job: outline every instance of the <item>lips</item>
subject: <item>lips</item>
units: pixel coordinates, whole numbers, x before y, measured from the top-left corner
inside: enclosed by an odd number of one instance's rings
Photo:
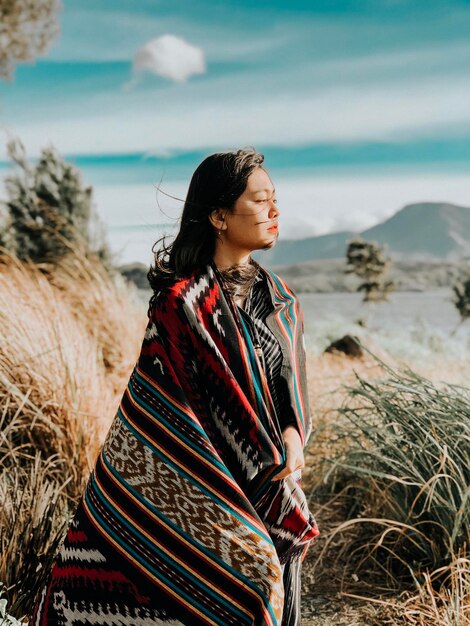
[[[275,224],[267,229],[270,231],[276,231],[277,233],[278,227],[278,226],[279,225]]]

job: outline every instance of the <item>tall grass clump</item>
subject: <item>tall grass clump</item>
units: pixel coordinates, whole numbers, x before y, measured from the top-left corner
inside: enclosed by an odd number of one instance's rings
[[[355,384],[346,387],[346,399],[337,411],[339,443],[337,447],[338,452],[325,474],[324,482],[334,494],[341,493],[347,503],[347,519],[336,527],[328,541],[342,534],[349,538],[344,544],[343,553],[356,570],[376,571],[386,579],[387,584],[397,587],[410,581],[419,587],[431,581],[435,588],[440,584],[457,557],[468,558],[470,532],[470,390],[461,386],[445,383],[436,384],[408,368],[396,370],[379,361],[384,375],[378,379],[368,380],[357,373]]]
[[[9,612],[19,618],[29,613],[35,594],[42,586],[71,516],[75,509],[99,447],[111,421],[137,355],[145,324],[145,312],[134,305],[124,285],[117,276],[112,276],[99,262],[72,251],[57,267],[40,268],[3,251],[0,261],[0,455],[0,581]]]
[[[404,615],[410,626],[470,626],[470,559],[466,557],[457,557],[452,563],[431,573],[426,573],[417,593],[406,601]]]

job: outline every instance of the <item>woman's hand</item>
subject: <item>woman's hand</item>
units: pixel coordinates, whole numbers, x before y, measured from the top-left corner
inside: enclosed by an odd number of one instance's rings
[[[303,450],[300,434],[295,426],[290,425],[286,427],[282,433],[283,440],[286,446],[286,465],[277,475],[273,477],[273,481],[284,478],[296,470],[305,466]]]

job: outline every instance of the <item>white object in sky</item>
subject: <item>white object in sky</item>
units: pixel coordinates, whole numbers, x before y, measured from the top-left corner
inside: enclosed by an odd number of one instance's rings
[[[190,44],[182,38],[168,34],[153,39],[149,41],[137,51],[134,57],[133,67],[134,73],[139,73],[145,70],[176,82],[184,82],[192,75],[205,73],[206,67],[204,53],[201,49]]]

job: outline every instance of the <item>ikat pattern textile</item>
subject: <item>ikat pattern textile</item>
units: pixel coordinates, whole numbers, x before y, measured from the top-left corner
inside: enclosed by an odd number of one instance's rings
[[[151,302],[148,323],[140,354],[49,579],[37,601],[29,626],[84,626],[90,624],[136,626],[163,624],[170,626],[282,626],[284,599],[282,570],[288,559],[304,559],[310,543],[320,533],[301,487],[301,477],[296,473],[278,481],[271,480],[285,466],[286,450],[265,375],[246,325],[231,297],[224,296],[217,268],[213,262],[161,291]],[[303,317],[297,297],[276,274],[259,266],[266,277],[274,308],[265,321],[280,343],[283,357],[281,374],[303,446],[308,442],[312,427],[307,395]]]

